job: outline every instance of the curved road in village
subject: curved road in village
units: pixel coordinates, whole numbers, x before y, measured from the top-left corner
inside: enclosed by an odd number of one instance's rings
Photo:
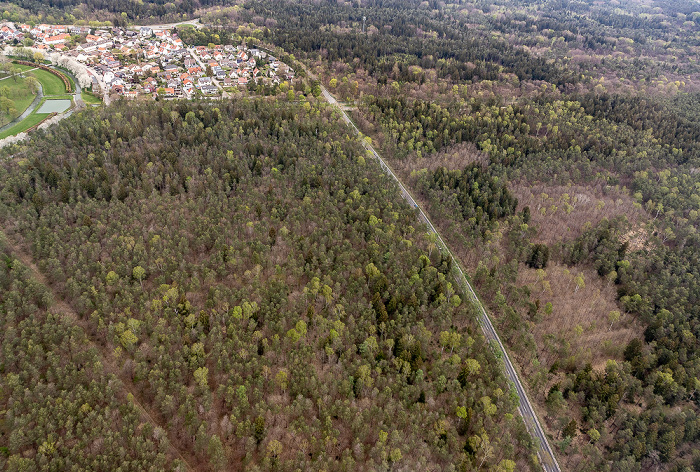
[[[532,407],[526,392],[510,359],[485,309],[464,274],[459,264],[427,216],[410,194],[400,180],[376,151],[372,145],[362,140],[363,145],[378,161],[385,172],[396,182],[400,189],[403,197],[414,208],[418,210],[420,219],[426,224],[430,232],[436,235],[439,245],[451,256],[455,273],[455,277],[465,292],[478,309],[480,314],[479,323],[487,339],[504,361],[506,377],[512,382],[520,401],[518,409],[528,430],[538,446],[538,457],[545,472],[560,472],[560,468],[552,449]],[[344,121],[359,135],[362,134],[332,95],[321,85],[322,94],[326,101],[337,109]]]

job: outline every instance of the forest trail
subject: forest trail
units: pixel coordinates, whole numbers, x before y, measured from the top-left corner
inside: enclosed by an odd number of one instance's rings
[[[35,264],[32,258],[9,237],[5,237],[4,240],[13,256],[30,269],[35,280],[39,282],[49,289],[53,297],[53,302],[51,306],[52,311],[58,313],[72,324],[80,327],[85,333],[87,338],[99,354],[104,370],[121,380],[125,393],[130,395],[131,400],[141,413],[142,420],[149,423],[154,427],[162,429],[167,435],[168,445],[173,459],[179,459],[189,472],[196,472],[202,469],[191,466],[198,461],[190,451],[183,452],[176,446],[164,420],[160,414],[145,404],[141,395],[130,378],[122,373],[112,351],[95,341],[90,334],[88,323],[80,318],[76,311],[55,292],[44,275]]]

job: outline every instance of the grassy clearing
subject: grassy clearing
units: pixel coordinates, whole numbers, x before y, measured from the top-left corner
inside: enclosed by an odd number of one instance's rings
[[[14,106],[17,112],[11,119],[15,118],[23,113],[32,102],[36,95],[29,92],[22,78],[18,77],[16,82],[14,79],[10,78],[6,80],[0,81],[0,90],[7,86],[7,96],[14,102]]]
[[[19,64],[14,63],[12,65],[20,70],[25,71],[33,69],[37,68],[34,66],[30,66]]]
[[[23,120],[0,134],[1,139],[21,133],[41,122],[49,114],[37,112],[47,100],[56,100],[63,99],[72,100],[73,95],[67,93],[62,80],[49,72],[42,70],[35,70],[28,74],[34,76],[41,82],[45,97],[38,105],[34,111]],[[0,88],[3,86],[10,88],[10,93],[27,90],[20,78],[16,83],[12,78],[4,81],[0,81]],[[20,97],[14,100],[18,113],[12,119],[24,112],[34,99],[33,94],[26,97]],[[32,67],[19,65],[17,66],[26,71]]]
[[[101,104],[102,100],[93,94],[85,91],[83,91],[81,95],[82,98],[85,103],[90,105],[97,104]]]
[[[68,70],[61,67],[56,66],[55,68],[59,71],[63,73],[65,75],[71,86],[74,91],[76,90],[76,86],[75,83]]]
[[[44,95],[62,95],[66,94],[66,89],[61,79],[57,76],[44,70],[39,69],[31,72],[30,74],[36,77],[42,84]]]
[[[0,134],[0,140],[10,136],[16,135],[23,132],[39,123],[49,115],[45,114],[39,114],[33,112],[20,122],[11,127]]]
[[[34,67],[24,66],[25,65],[12,64],[12,66],[16,68],[19,72],[17,75],[17,81],[23,80],[23,78],[27,76],[26,72],[30,70],[35,69]],[[10,82],[16,82],[13,78],[14,74],[11,74],[3,72],[0,75],[0,85],[4,85]]]
[[[3,98],[2,108],[0,111],[0,125],[5,125],[18,117],[29,107],[36,96],[36,94],[31,93],[23,78],[17,77],[15,82],[15,77],[0,81],[0,95],[7,98],[11,101],[11,105],[8,110],[7,103],[5,98]]]

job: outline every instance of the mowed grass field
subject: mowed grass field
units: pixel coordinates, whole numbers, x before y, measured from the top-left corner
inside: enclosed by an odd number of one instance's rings
[[[13,119],[17,116],[21,115],[33,101],[36,95],[29,92],[26,85],[21,77],[17,77],[16,83],[14,79],[10,77],[0,81],[0,89],[6,87],[9,89],[8,96],[14,103],[17,114],[10,118]]]
[[[57,67],[57,70],[65,75],[71,85],[73,91],[74,90],[75,92],[76,88],[75,82],[73,79],[69,74],[67,70],[60,67]]]
[[[42,85],[44,95],[58,95],[66,93],[66,89],[62,80],[57,76],[44,70],[38,69],[30,72],[29,73],[38,79]]]
[[[15,135],[25,131],[35,125],[39,123],[45,118],[46,118],[47,114],[30,113],[26,118],[0,134],[0,139]]]
[[[81,95],[83,100],[86,104],[101,104],[102,100],[91,93],[90,93],[83,91]]]
[[[41,83],[44,96],[49,99],[72,99],[72,95],[67,93],[63,81],[57,76],[47,71],[24,65],[14,64],[14,66],[23,71],[25,76],[33,76]],[[13,101],[18,112],[12,119],[24,112],[35,98],[35,94],[29,94],[22,78],[18,77],[16,82],[11,76],[5,79],[0,78],[0,90],[3,86],[7,86],[9,90],[9,96],[13,97]],[[36,109],[21,121],[15,124],[6,130],[0,133],[0,139],[15,135],[25,131],[39,123],[48,116],[48,113],[37,113],[46,99],[44,99],[36,108]]]
[[[34,66],[30,66],[19,64],[13,63],[12,65],[17,68],[23,71],[26,71],[37,68]]]

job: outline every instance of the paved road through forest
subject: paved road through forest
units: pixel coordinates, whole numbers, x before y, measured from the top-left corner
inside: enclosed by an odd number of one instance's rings
[[[545,472],[560,472],[560,468],[549,443],[533,409],[516,371],[503,345],[484,308],[464,274],[458,262],[426,215],[396,175],[371,145],[363,140],[363,145],[378,161],[383,169],[398,185],[404,199],[408,201],[410,205],[418,210],[420,219],[425,223],[430,232],[434,233],[441,248],[449,253],[452,259],[455,270],[455,278],[480,312],[479,323],[486,337],[504,362],[506,376],[513,383],[520,401],[518,409],[528,430],[538,446],[538,457]],[[322,94],[326,101],[337,109],[343,119],[357,134],[361,135],[359,130],[350,119],[340,105],[325,87],[321,86]]]

